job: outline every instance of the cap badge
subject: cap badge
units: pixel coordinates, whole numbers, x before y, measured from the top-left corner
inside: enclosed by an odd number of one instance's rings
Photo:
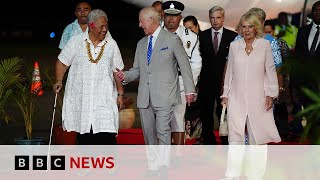
[[[173,3],[171,3],[170,8],[170,9],[174,9],[175,7]]]

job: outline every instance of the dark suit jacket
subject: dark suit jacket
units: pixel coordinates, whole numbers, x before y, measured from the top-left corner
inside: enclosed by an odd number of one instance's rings
[[[307,55],[311,55],[309,51],[308,44],[308,40],[311,29],[313,24],[309,24],[311,25],[304,26],[300,28],[299,29],[296,40],[296,45],[295,49],[298,55],[303,55],[301,56]],[[315,53],[316,56],[320,56],[320,47],[318,44],[318,46]]]
[[[200,80],[199,85],[200,89],[212,94],[220,93],[221,85],[224,68],[227,58],[229,51],[229,47],[230,43],[234,40],[237,35],[237,33],[233,31],[223,28],[223,32],[219,46],[219,49],[217,54],[214,53],[212,38],[211,28],[208,29],[199,33],[200,52],[202,59],[202,67],[200,75]]]

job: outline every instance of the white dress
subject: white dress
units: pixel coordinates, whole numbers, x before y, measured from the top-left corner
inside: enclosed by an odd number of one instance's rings
[[[95,49],[88,36],[88,33],[82,33],[71,38],[67,45],[62,50],[58,57],[59,60],[64,64],[70,67],[66,84],[62,112],[62,120],[64,129],[68,131],[75,131],[82,134],[89,133],[92,125],[93,133],[106,132],[112,132],[117,133],[119,126],[119,115],[116,101],[117,99],[117,91],[113,73],[116,67],[120,69],[124,67],[120,51],[116,42],[111,38],[107,36]],[[100,51],[103,44],[107,41],[102,57],[97,64],[90,62],[86,47],[86,38],[90,44],[91,54],[95,60],[100,52]]]
[[[266,39],[255,39],[252,45],[254,50],[248,56],[245,51],[246,46],[243,37],[241,40],[232,42],[230,46],[227,69],[225,75],[223,97],[228,98],[228,113],[227,113],[229,133],[229,142],[242,142],[244,139],[245,126],[248,118],[255,141],[258,144],[265,144],[269,142],[277,142],[281,141],[280,137],[275,124],[272,108],[267,111],[265,106],[266,98],[267,96],[274,97],[278,97],[278,82],[270,44]]]

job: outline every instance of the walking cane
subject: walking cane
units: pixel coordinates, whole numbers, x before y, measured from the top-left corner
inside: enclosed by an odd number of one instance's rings
[[[49,157],[51,144],[52,134],[54,121],[55,115],[56,105],[57,97],[58,93],[55,93],[54,105],[53,110],[52,119],[51,126],[50,135],[48,148],[47,159],[47,167],[49,167]],[[47,173],[47,170],[46,171]]]

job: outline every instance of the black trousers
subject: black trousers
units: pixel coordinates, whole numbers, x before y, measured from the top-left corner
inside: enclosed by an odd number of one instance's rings
[[[77,138],[79,146],[80,145],[115,145],[117,144],[116,139],[116,133],[102,132],[94,134],[93,135],[92,127],[90,133],[87,133],[83,134],[77,133]]]

